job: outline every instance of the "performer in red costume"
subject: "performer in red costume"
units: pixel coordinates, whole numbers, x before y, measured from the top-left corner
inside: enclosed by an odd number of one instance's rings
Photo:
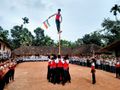
[[[56,16],[55,19],[56,25],[58,32],[59,33],[63,32],[60,30],[60,24],[62,21],[62,17],[60,13],[61,11],[61,9],[58,9],[58,12],[52,15],[47,19],[49,19],[54,16]]]
[[[91,63],[91,67],[92,79],[92,84],[95,84],[96,82],[95,71],[96,73],[95,68],[95,63],[93,62]]]

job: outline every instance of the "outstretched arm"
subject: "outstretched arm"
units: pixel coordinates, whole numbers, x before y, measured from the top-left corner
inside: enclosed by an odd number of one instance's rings
[[[49,19],[54,16],[56,15],[56,13],[50,16],[49,16],[48,20]]]
[[[44,22],[49,21],[47,20],[54,16],[56,15],[56,13],[52,15],[47,18]]]

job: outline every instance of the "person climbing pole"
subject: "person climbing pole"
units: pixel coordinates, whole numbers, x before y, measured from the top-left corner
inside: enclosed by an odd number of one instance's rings
[[[62,16],[60,12],[61,12],[61,9],[58,9],[58,12],[52,15],[47,19],[49,19],[54,16],[56,16],[55,19],[57,29],[58,33],[59,33],[63,32],[60,30],[60,25],[62,21]]]

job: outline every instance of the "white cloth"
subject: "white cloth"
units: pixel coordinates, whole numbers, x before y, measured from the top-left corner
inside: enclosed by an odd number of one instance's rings
[[[48,62],[51,62],[53,60],[49,59]]]
[[[120,64],[120,62],[115,63],[118,65]]]
[[[101,65],[101,64],[100,60],[98,60],[95,62],[99,65]]]
[[[67,60],[66,61],[69,65],[69,60]]]
[[[58,63],[58,57],[55,61],[55,63]]]
[[[63,64],[64,62],[63,58],[59,59],[58,58],[55,60],[55,63],[57,63],[59,62],[60,59]]]
[[[90,65],[95,66],[94,62]]]

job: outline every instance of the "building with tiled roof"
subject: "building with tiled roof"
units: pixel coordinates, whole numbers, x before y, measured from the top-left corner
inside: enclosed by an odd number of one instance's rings
[[[3,60],[8,59],[11,57],[11,49],[9,44],[4,41],[0,39],[0,63],[2,59]]]

